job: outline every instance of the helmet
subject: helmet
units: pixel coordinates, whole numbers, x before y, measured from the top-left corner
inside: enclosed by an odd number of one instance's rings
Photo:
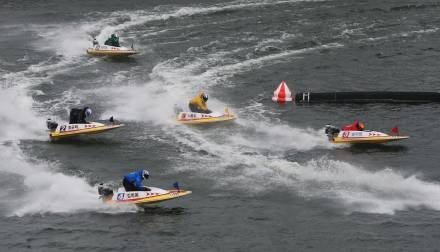
[[[86,117],[90,117],[92,114],[92,110],[88,107],[86,107],[85,110],[85,115]]]
[[[203,92],[201,95],[202,99],[206,102],[208,99],[208,94]]]
[[[359,128],[363,130],[365,127],[363,123],[362,122],[358,122],[358,124]]]
[[[149,177],[149,172],[147,170],[143,170],[142,172],[142,176],[144,179],[148,179]]]

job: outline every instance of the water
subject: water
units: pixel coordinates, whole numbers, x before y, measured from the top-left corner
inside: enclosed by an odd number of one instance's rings
[[[207,251],[323,251],[374,250],[435,251],[439,247],[438,236],[440,225],[440,180],[438,151],[440,129],[435,126],[440,113],[436,104],[420,105],[276,105],[269,98],[282,79],[295,91],[337,91],[362,90],[438,91],[440,26],[438,4],[418,2],[387,2],[371,0],[360,2],[334,1],[123,1],[111,0],[82,2],[62,1],[6,1],[0,10],[0,41],[4,50],[0,54],[0,120],[0,246],[11,251],[46,251],[75,250],[98,251],[192,250]],[[192,195],[143,211],[130,207],[113,207],[102,204],[97,197],[97,183],[104,182],[117,186],[125,172],[147,167],[151,174],[150,185],[169,189],[175,180],[183,187],[194,191]],[[92,106],[95,118],[104,120],[112,116],[126,124],[126,128],[101,135],[54,143],[49,141],[45,127],[46,117],[66,121],[70,107]],[[398,124],[401,131],[412,136],[408,141],[383,146],[337,147],[330,145],[323,134],[323,127],[327,122],[341,126],[357,119],[365,121],[368,128],[387,131]],[[183,127],[173,123],[175,108],[186,108],[188,100],[201,89],[210,93],[209,107],[221,111],[226,104],[240,117],[235,123],[208,127]],[[128,59],[92,58],[84,52],[94,35],[101,43],[115,31],[126,45],[133,43],[142,53]]]

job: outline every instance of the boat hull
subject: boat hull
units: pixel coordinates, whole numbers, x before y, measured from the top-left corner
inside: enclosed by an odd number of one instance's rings
[[[166,201],[186,196],[192,193],[192,191],[184,190],[166,190],[158,188],[150,187],[151,191],[139,191],[125,192],[122,187],[113,195],[112,195],[111,199],[105,200],[106,203],[113,204],[133,204],[137,206],[142,208],[146,207]]]
[[[176,120],[177,123],[189,125],[194,125],[209,124],[214,123],[231,121],[236,119],[237,118],[234,114],[230,113],[229,112],[226,108],[224,113],[218,113],[214,112],[210,114],[206,114],[190,112],[180,112]]]
[[[50,138],[53,139],[57,139],[77,136],[82,135],[86,135],[97,134],[116,129],[121,127],[125,125],[121,124],[113,125],[106,125],[98,123],[93,123],[89,124],[70,124],[62,125],[58,126],[56,130],[49,133]]]
[[[391,142],[403,140],[409,138],[409,136],[374,136],[370,137],[351,138],[335,137],[331,141],[332,143],[339,144],[378,144]]]
[[[128,56],[136,54],[140,53],[139,52],[133,49],[125,47],[102,46],[101,46],[95,46],[97,47],[87,49],[87,53],[90,55],[97,56]]]

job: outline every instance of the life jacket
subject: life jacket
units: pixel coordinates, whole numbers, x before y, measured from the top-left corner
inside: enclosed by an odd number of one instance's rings
[[[113,40],[112,38],[108,38],[104,43],[106,45],[112,46]]]
[[[113,41],[114,41],[113,46],[118,47],[120,47],[119,38],[117,37],[115,37]]]
[[[346,126],[341,129],[344,131],[362,131],[364,128],[364,124],[362,122],[356,121],[354,123]]]
[[[134,172],[130,173],[125,176],[124,175],[124,180],[128,181],[131,185],[132,184],[139,189],[145,188],[144,187],[143,183],[142,185],[143,176],[142,178],[143,172],[143,170],[141,170]]]
[[[72,124],[80,123],[81,121],[83,110],[84,109],[73,108],[70,110],[69,123]]]
[[[203,92],[200,92],[197,96],[190,101],[190,105],[191,104],[195,106],[200,110],[204,111],[208,110],[208,107],[206,103],[202,97],[203,96]]]
[[[87,123],[85,113],[86,108],[87,110],[87,107],[83,109],[73,108],[71,109],[69,117],[69,122],[70,124]]]
[[[115,36],[112,36],[106,40],[104,44],[107,45],[111,46],[120,47],[119,38]]]

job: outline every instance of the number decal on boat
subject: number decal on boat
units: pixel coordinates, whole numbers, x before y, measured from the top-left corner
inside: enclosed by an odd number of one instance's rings
[[[60,125],[60,131],[65,131],[67,126],[66,125],[62,125],[61,127]]]
[[[124,198],[124,193],[119,193],[117,196],[117,200],[123,200]]]
[[[127,194],[127,198],[135,198],[139,197],[139,195],[136,191],[136,193],[129,193]]]
[[[362,132],[352,132],[352,137],[362,137]]]
[[[343,132],[342,137],[344,138],[348,138],[349,136],[349,132]]]

